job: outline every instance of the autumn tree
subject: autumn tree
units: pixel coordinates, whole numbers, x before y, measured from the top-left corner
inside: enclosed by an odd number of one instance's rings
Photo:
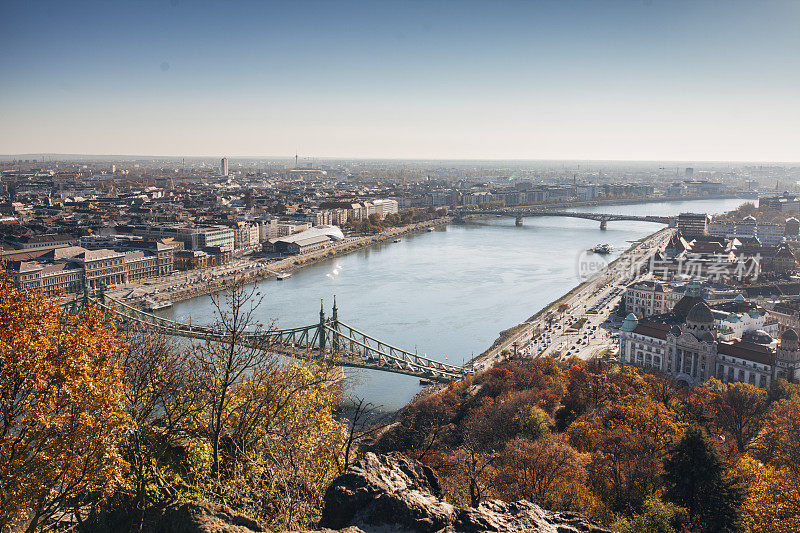
[[[683,438],[674,448],[664,464],[664,478],[666,486],[665,499],[687,509],[692,526],[707,532],[738,531],[741,522],[740,507],[744,499],[744,492],[737,478],[729,473],[713,444],[707,440],[701,429],[692,426],[686,433]]]
[[[628,517],[621,517],[611,525],[612,529],[621,533],[676,533],[675,525],[684,521],[684,510],[671,504],[663,502],[655,496],[651,496],[645,501],[641,512]]]
[[[498,460],[497,486],[500,493],[507,499],[523,498],[535,503],[545,505],[558,499],[555,489],[573,482],[581,483],[585,480],[586,474],[585,468],[588,457],[577,452],[568,442],[566,435],[548,435],[535,441],[522,437],[509,441]]]
[[[455,451],[466,481],[470,507],[477,507],[494,484],[493,466],[497,458],[497,453],[480,451],[480,444],[468,434],[466,434],[461,447]]]
[[[275,530],[303,529],[319,517],[326,487],[339,472],[341,455],[347,436],[347,425],[337,418],[336,411],[341,398],[342,374],[334,368],[305,363],[258,370],[252,380],[233,386],[231,392],[231,411],[228,418],[228,432],[231,448],[224,476],[217,487],[213,487],[210,496],[221,493],[224,501],[233,501],[250,516],[262,520]]]
[[[221,339],[212,339],[193,347],[193,368],[202,397],[203,405],[197,416],[198,428],[207,434],[213,448],[213,474],[219,478],[221,464],[220,449],[222,436],[227,430],[235,405],[234,390],[253,375],[262,375],[265,368],[274,364],[274,360],[267,355],[268,344],[267,337],[248,337],[248,330],[264,328],[256,317],[256,311],[261,301],[256,285],[247,286],[243,280],[237,280],[226,290],[211,297],[215,320],[210,328],[219,332]]]
[[[581,452],[594,452],[589,466],[590,480],[596,491],[616,510],[637,509],[652,492],[660,486],[661,462],[671,444],[681,436],[684,428],[674,413],[647,396],[627,395],[613,404],[608,404],[601,409],[587,413],[569,427],[568,432],[572,444]]]
[[[382,411],[380,407],[361,397],[352,397],[349,404],[344,408],[347,425],[346,438],[339,459],[339,473],[344,473],[355,459],[361,456],[361,448],[365,441],[369,440],[388,425],[390,418],[388,414]]]
[[[163,335],[132,326],[124,332],[126,347],[121,356],[124,380],[126,405],[133,423],[122,448],[124,456],[130,465],[127,480],[133,498],[134,506],[124,505],[124,494],[118,494],[116,507],[137,530],[144,528],[145,515],[151,507],[172,499],[177,495],[164,476],[176,469],[169,459],[169,454],[185,447],[192,419],[199,411],[196,382],[190,369],[188,354]],[[134,509],[137,516],[129,516]]]
[[[787,467],[796,478],[800,481],[800,402],[779,402],[774,405],[769,415],[766,419],[760,432],[753,440],[749,449],[750,454],[766,463],[770,463],[780,468]]]
[[[749,384],[740,382],[724,384],[712,378],[707,387],[712,393],[711,402],[714,418],[714,423],[721,429],[727,432],[734,438],[739,451],[743,451],[747,445],[759,432],[767,407],[767,398],[766,391]]]
[[[777,467],[758,461],[746,454],[740,460],[737,466],[737,471],[748,487],[747,497],[742,508],[743,518],[748,531],[755,533],[792,533],[800,531],[800,482],[790,469]]]
[[[119,453],[118,442],[129,426],[118,357],[123,348],[114,328],[103,314],[94,309],[85,309],[77,316],[62,315],[56,302],[37,292],[18,289],[9,278],[0,278],[0,529],[5,529],[14,524],[25,531],[44,529],[61,516],[95,502],[119,483],[127,466]]]
[[[216,318],[211,328],[218,332],[217,337],[194,347],[189,357],[193,376],[191,397],[196,404],[191,430],[205,439],[209,446],[211,480],[204,478],[202,470],[198,472],[195,491],[210,499],[233,502],[250,516],[264,521],[276,529],[303,529],[319,515],[325,488],[337,471],[346,435],[346,426],[336,418],[336,408],[341,399],[343,376],[340,371],[325,364],[284,364],[274,355],[281,347],[271,343],[269,332],[256,318],[261,299],[256,287],[235,283],[232,287],[211,299]]]
[[[782,400],[774,404],[764,426],[748,449],[748,454],[739,461],[738,468],[750,489],[744,507],[744,516],[748,527],[753,531],[759,533],[786,533],[800,530],[800,404],[795,401]]]

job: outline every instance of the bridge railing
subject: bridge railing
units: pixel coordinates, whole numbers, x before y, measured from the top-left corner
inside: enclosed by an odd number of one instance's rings
[[[304,354],[302,358],[334,360],[344,365],[379,369],[420,376],[447,381],[460,378],[468,373],[467,369],[422,356],[389,344],[334,319],[328,319],[324,324],[325,335],[327,344],[324,350],[320,350],[320,324],[277,330],[240,332],[240,341],[250,346],[273,351],[296,357]],[[102,300],[93,300],[102,309],[115,312],[120,319],[134,322],[167,334],[220,342],[230,342],[230,336],[207,326],[197,326],[180,322],[143,311],[118,300],[107,297]]]
[[[413,364],[437,369],[448,372],[464,374],[467,371],[462,367],[441,362],[403,349],[384,342],[358,330],[344,323],[336,321],[337,329],[332,329],[333,333],[337,334],[341,337],[355,343],[359,346],[382,353],[394,359]]]

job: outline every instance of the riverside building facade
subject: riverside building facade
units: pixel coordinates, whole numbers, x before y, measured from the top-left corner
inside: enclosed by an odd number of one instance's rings
[[[698,385],[713,377],[725,382],[740,381],[766,388],[778,378],[796,382],[800,379],[800,353],[797,333],[792,329],[785,330],[778,341],[764,329],[766,311],[751,303],[745,301],[743,297],[713,309],[702,298],[699,285],[690,283],[683,297],[671,312],[640,320],[631,312],[624,321],[619,336],[619,362],[662,372],[691,385]],[[745,315],[751,320],[736,327]],[[777,323],[771,329],[777,334]]]

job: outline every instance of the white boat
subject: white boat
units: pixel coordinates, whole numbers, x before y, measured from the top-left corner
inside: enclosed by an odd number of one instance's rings
[[[289,278],[293,275],[292,274],[287,272],[285,273],[281,273],[276,276],[277,281],[281,281]]]
[[[173,306],[173,302],[169,300],[162,300],[160,301],[148,301],[145,306],[145,310],[150,311],[156,311],[162,309],[168,308]]]
[[[434,228],[433,227],[429,227],[425,230],[428,232],[434,232]]]

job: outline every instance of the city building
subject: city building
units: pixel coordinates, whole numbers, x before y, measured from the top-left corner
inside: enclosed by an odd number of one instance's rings
[[[228,176],[229,174],[228,164],[228,160],[225,156],[221,159],[220,166],[220,174],[223,176]]]
[[[378,199],[372,201],[373,208],[375,213],[379,214],[382,219],[390,214],[394,214],[398,213],[398,201],[391,199]]]
[[[235,243],[234,230],[228,226],[220,225],[206,225],[200,224],[190,225],[176,224],[172,225],[166,224],[145,224],[141,225],[131,225],[123,227],[133,234],[152,240],[166,239],[171,238],[183,244],[183,249],[196,250],[208,247],[218,246],[229,251],[233,251]]]
[[[329,247],[335,243],[344,239],[341,229],[335,226],[317,226],[301,232],[271,240],[270,243],[273,250],[278,253],[295,254],[305,253],[320,250]]]
[[[163,276],[168,275],[174,271],[174,253],[181,246],[171,238],[156,240],[146,240],[140,236],[128,235],[92,235],[80,237],[80,247],[92,250],[101,249],[110,249],[121,252],[139,251],[147,252],[146,257],[155,259],[155,272],[149,273],[144,277]],[[137,279],[141,279],[141,273],[137,273]]]
[[[682,213],[677,216],[677,227],[680,232],[688,236],[696,236],[703,235],[708,231],[709,216],[706,214]]]
[[[763,244],[770,246],[775,246],[782,242],[786,233],[786,226],[779,224],[757,223],[755,217],[747,216],[740,222],[712,221],[708,224],[708,235],[722,237],[729,239],[751,239],[756,238]]]
[[[767,197],[759,197],[759,209],[768,209],[791,213],[796,213],[800,212],[800,198],[785,191],[782,195]]]
[[[626,313],[632,313],[639,317],[644,317],[664,313],[668,311],[673,307],[670,304],[669,295],[673,285],[657,281],[646,280],[632,283],[626,289],[624,295],[624,306]]]
[[[76,246],[55,249],[40,256],[34,261],[6,261],[5,269],[20,287],[40,289],[50,295],[61,293],[78,293],[86,285],[94,289],[102,286],[107,288],[161,276],[166,272],[157,252],[146,250],[116,251],[109,249],[88,249]],[[169,273],[172,271],[171,249]]]
[[[763,329],[766,311],[740,298],[712,309],[702,297],[699,285],[691,282],[682,298],[671,312],[640,320],[631,312],[624,321],[619,334],[619,362],[668,374],[691,385],[699,385],[713,377],[725,382],[741,381],[765,388],[778,379],[800,380],[800,351],[797,346],[797,334],[793,329],[785,330],[779,342]]]

